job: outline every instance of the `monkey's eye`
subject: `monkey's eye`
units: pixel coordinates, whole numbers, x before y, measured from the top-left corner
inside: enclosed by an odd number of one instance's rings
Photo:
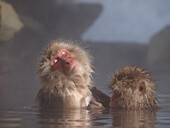
[[[139,86],[139,91],[142,92],[143,91],[143,87],[141,86]]]
[[[54,59],[53,63],[56,64],[58,61],[58,59]]]
[[[58,58],[53,58],[51,62],[51,67],[54,67],[58,62],[59,61]]]
[[[144,94],[146,91],[146,87],[144,82],[140,83],[140,84],[138,88],[139,95],[140,94]]]
[[[66,56],[66,52],[64,50],[61,54],[61,56]]]

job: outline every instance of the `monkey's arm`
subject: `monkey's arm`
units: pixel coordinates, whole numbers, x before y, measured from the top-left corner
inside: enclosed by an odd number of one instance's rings
[[[95,87],[90,87],[92,88],[89,88],[92,93],[93,97],[91,102],[94,103],[94,102],[98,102],[102,104],[105,108],[109,108],[110,98],[110,97],[105,94]]]

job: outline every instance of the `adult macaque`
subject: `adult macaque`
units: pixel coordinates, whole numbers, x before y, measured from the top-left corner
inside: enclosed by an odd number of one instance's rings
[[[91,67],[91,57],[88,52],[76,44],[70,41],[63,40],[59,40],[51,43],[45,48],[40,60],[38,67],[38,73],[42,86],[37,95],[37,101],[39,106],[42,107],[47,107],[72,108],[83,108],[88,106],[92,101],[93,106],[100,108],[103,108],[103,105],[93,100],[91,100],[93,96],[90,90],[92,88],[94,88],[91,83],[91,79],[93,71]]]

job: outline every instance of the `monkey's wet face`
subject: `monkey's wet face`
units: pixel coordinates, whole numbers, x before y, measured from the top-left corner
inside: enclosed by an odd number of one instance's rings
[[[114,93],[111,99],[110,104],[111,107],[116,107],[116,106],[124,108],[132,109],[155,108],[157,107],[157,99],[155,91],[155,86],[150,78],[148,73],[141,69],[136,67],[125,67],[116,74],[115,75],[110,84],[110,86],[113,90],[113,94]]]
[[[133,109],[136,108],[151,108],[156,106],[156,99],[153,84],[149,82],[143,80],[136,83],[131,83],[132,86],[125,85],[129,87],[125,88],[115,88],[114,92],[114,96],[113,94],[110,105],[111,107],[115,107],[115,105],[118,105],[120,107]]]
[[[54,86],[56,87],[68,85],[91,85],[91,78],[93,70],[92,71],[91,64],[91,56],[82,48],[78,46],[78,45],[68,41],[54,41],[49,44],[44,50],[40,59],[40,61],[38,67],[38,74],[43,86]]]
[[[68,50],[64,49],[60,49],[62,50],[59,50],[55,57],[51,60],[51,67],[54,71],[55,70],[59,71],[67,75],[77,73],[79,71],[80,67],[80,65],[78,61],[74,58],[72,52],[71,54]]]

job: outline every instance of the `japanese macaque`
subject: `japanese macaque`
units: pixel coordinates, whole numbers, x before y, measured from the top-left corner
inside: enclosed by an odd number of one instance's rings
[[[113,95],[110,101],[110,107],[118,107],[128,109],[145,109],[149,108],[153,109],[158,107],[157,104],[157,96],[155,92],[155,84],[154,86],[153,81],[150,77],[150,74],[141,69],[137,67],[131,67],[127,66],[119,71],[118,73],[113,76],[115,77],[111,80],[110,85],[111,89],[112,88],[114,94]]]
[[[93,71],[91,67],[91,57],[88,52],[76,44],[70,41],[63,40],[59,40],[51,43],[46,47],[40,59],[40,61],[38,67],[38,73],[42,86],[37,95],[37,100],[39,107],[48,106],[63,108],[83,108],[88,106],[93,96],[90,90],[90,88],[94,88],[92,86],[92,81],[91,79]],[[102,104],[95,101],[92,104],[99,107],[99,108],[103,108]]]

